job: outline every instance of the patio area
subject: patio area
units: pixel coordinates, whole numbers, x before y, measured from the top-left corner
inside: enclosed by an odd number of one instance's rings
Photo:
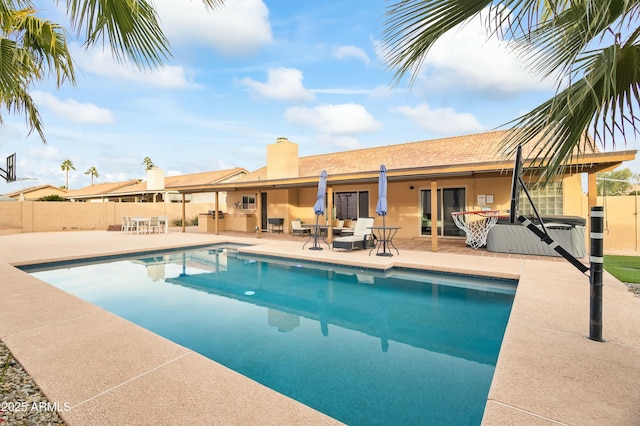
[[[502,254],[467,248],[462,240],[439,240],[438,252],[432,252],[429,239],[394,240],[401,254],[391,257],[369,256],[369,251],[302,250],[305,239],[283,234],[262,234],[261,238],[241,233],[205,234],[191,227],[185,234],[174,228],[167,234],[139,235],[105,231],[32,233],[1,236],[0,269],[3,300],[0,315],[0,337],[52,403],[69,404],[72,409],[59,413],[68,424],[336,424],[335,420],[232,371],[219,364],[36,279],[11,266],[230,241],[254,244],[246,252],[377,268],[398,266],[519,279],[519,284],[488,399],[483,425],[525,424],[628,425],[640,422],[640,300],[617,280],[605,272],[603,332],[605,344],[589,340],[589,279],[561,258]]]

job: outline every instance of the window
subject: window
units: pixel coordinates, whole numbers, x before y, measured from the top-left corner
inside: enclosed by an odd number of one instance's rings
[[[540,215],[563,215],[563,192],[562,181],[557,181],[555,182],[551,182],[543,188],[531,188],[527,187],[532,200],[537,210]],[[518,208],[519,214],[526,216],[534,214],[534,212],[530,202],[523,190],[519,199],[519,204]]]
[[[253,195],[243,195],[242,198],[242,203],[241,208],[244,210],[255,210],[256,208],[256,197]]]
[[[369,191],[354,191],[352,192],[336,192],[334,195],[334,202],[336,213],[336,219],[343,220],[354,220],[360,217],[369,217]]]

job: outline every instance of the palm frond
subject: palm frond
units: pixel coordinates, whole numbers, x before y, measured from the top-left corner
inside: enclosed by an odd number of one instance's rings
[[[78,34],[85,33],[86,37],[85,46],[89,47],[106,38],[116,59],[121,62],[129,59],[140,68],[151,67],[156,67],[162,64],[163,60],[171,56],[169,42],[160,28],[155,10],[147,0],[67,0],[66,3],[73,27]]]
[[[396,70],[393,79],[396,85],[406,73],[413,71],[412,82],[415,77],[415,73],[421,66],[428,52],[438,38],[453,28],[475,16],[487,6],[491,4],[492,0],[470,1],[449,1],[445,0],[435,1],[403,0],[389,6],[386,13],[385,28],[383,32],[383,39],[385,59],[389,67]]]
[[[31,10],[30,13],[23,14],[20,18],[15,20],[15,31],[20,34],[19,41],[23,49],[29,52],[38,68],[43,72],[37,76],[40,79],[45,78],[45,74],[54,74],[58,88],[66,81],[75,84],[75,76],[72,57],[67,45],[63,27],[51,22],[34,16],[35,11]]]
[[[556,174],[562,172],[573,157],[584,153],[585,130],[592,129],[595,138],[603,144],[609,141],[615,145],[616,137],[626,137],[626,129],[630,126],[637,135],[638,131],[636,111],[640,105],[640,46],[631,43],[622,47],[615,44],[604,49],[593,52],[581,60],[580,69],[584,76],[526,115],[508,124],[516,128],[503,140],[504,148],[511,151],[518,145],[530,144],[533,154],[539,160],[539,166],[545,169],[542,177],[546,183]]]

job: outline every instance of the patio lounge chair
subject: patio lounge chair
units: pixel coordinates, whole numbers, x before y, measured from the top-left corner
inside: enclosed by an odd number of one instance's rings
[[[374,242],[372,230],[367,228],[374,226],[374,218],[358,218],[354,228],[354,232],[352,236],[337,237],[333,239],[333,249],[344,249],[350,251],[354,249],[361,249],[373,247]]]
[[[303,227],[300,220],[292,220],[291,223],[292,232],[293,236],[297,235],[301,235],[304,236],[310,234],[310,229]]]

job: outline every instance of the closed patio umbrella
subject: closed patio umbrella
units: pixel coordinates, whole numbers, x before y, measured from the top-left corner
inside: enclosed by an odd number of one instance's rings
[[[327,173],[325,169],[321,173],[318,186],[317,200],[314,206],[314,211],[316,216],[324,215],[325,211],[325,199],[326,185]],[[316,218],[316,225],[317,223],[317,217]]]
[[[318,223],[318,219],[320,215],[324,215],[325,211],[325,196],[327,181],[326,183],[327,175],[326,170],[322,170],[319,180],[317,196],[317,199],[314,205],[314,212],[316,216],[316,223],[315,232],[313,232],[313,238],[314,242],[312,247],[310,247],[310,250],[323,250],[318,244],[319,230]]]
[[[381,165],[380,168],[379,180],[378,195],[379,195],[378,202],[376,208],[376,212],[378,215],[383,217],[383,228],[385,225],[385,218],[387,214],[387,207],[388,209],[387,200],[387,170],[385,165]]]

